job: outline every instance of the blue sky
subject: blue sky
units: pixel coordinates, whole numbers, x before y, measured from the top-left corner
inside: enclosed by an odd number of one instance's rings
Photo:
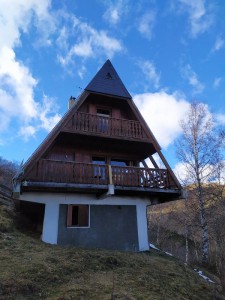
[[[10,160],[20,161],[28,158],[67,109],[67,103],[70,96],[78,96],[103,64],[109,58],[158,140],[168,161],[174,169],[176,163],[174,142],[180,133],[179,120],[185,117],[190,102],[196,100],[206,104],[220,125],[225,125],[225,74],[225,2],[221,0],[206,1],[202,0],[86,0],[79,1],[71,0],[52,1],[48,0],[0,0],[0,156]]]

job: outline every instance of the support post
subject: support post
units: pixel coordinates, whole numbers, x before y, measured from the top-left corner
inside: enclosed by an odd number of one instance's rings
[[[140,251],[144,251],[149,250],[148,235],[147,221],[147,217],[146,204],[143,202],[136,204],[137,221],[138,231],[139,250]]]
[[[159,167],[153,157],[150,155],[149,158],[155,168],[159,168]]]
[[[45,209],[43,226],[42,241],[52,244],[57,244],[58,235],[58,231],[59,211],[59,203],[49,202],[45,204]]]
[[[109,184],[112,185],[113,185],[112,174],[112,169],[111,165],[108,165],[109,181]]]
[[[177,187],[177,188],[181,189],[182,188],[174,173],[167,162],[161,151],[159,149],[158,154],[160,157],[162,161],[166,167],[168,171],[168,172],[171,176],[174,181],[174,182]]]

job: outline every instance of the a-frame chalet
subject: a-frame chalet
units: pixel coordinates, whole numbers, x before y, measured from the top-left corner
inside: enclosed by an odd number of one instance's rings
[[[148,205],[178,199],[181,193],[181,187],[175,176],[161,152],[159,145],[111,63],[108,59],[77,99],[70,98],[70,109],[23,166],[21,172],[14,180],[14,195],[19,197],[20,209],[29,215],[42,229],[42,240],[47,243],[65,245],[73,245],[81,247],[114,249],[130,251],[140,251],[149,249],[148,240],[146,210]],[[157,153],[165,167],[160,169],[152,155]]]

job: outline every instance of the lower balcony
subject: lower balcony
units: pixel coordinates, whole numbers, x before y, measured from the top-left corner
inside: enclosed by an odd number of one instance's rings
[[[161,189],[176,189],[173,182],[166,169],[158,169],[138,167],[126,167],[86,163],[68,162],[55,160],[41,159],[37,164],[30,175],[26,178],[22,186],[26,186],[30,183],[31,184],[39,183],[41,187],[49,183],[49,186],[63,186],[79,185],[81,189],[83,185],[87,185],[98,188],[111,184],[115,186],[115,188],[122,189],[120,188],[129,189]]]

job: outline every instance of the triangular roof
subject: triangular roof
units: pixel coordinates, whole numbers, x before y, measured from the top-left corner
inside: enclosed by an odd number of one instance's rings
[[[107,60],[100,70],[97,73],[85,89],[87,91],[97,93],[106,94],[130,99],[132,98],[117,73],[110,61],[111,60]]]

